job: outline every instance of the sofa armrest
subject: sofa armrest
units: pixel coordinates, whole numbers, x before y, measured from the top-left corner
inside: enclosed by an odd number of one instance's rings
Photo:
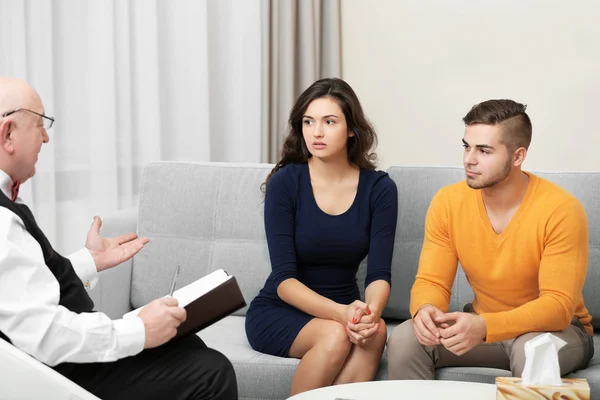
[[[58,399],[81,400],[99,400],[98,398],[62,375],[0,338],[0,398],[17,400],[26,399]]]
[[[105,313],[112,319],[120,319],[124,314],[132,309],[130,300],[131,288],[131,279],[133,260],[132,259],[110,269],[99,273],[98,283],[89,293],[95,305],[95,310]],[[137,232],[137,207],[121,210],[111,215],[102,218],[103,223],[100,234],[104,237],[115,237],[130,232]]]

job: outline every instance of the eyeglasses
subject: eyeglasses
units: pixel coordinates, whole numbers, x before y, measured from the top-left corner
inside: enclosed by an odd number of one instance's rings
[[[5,113],[0,116],[3,117],[7,117],[17,112],[22,111],[26,111],[34,114],[39,116],[43,118],[43,125],[44,129],[50,129],[53,125],[55,119],[28,109],[20,108],[13,110]]]

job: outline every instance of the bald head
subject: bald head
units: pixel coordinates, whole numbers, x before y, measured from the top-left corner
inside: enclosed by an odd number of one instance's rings
[[[36,91],[26,82],[20,79],[12,77],[0,76],[0,115],[6,112],[19,108],[23,108],[42,107],[41,100]]]
[[[48,142],[49,138],[44,125],[44,115],[45,111],[40,97],[34,89],[26,82],[17,78],[0,76],[0,169],[10,176],[12,182],[24,182],[35,174],[35,165],[38,160],[38,155],[43,144]]]

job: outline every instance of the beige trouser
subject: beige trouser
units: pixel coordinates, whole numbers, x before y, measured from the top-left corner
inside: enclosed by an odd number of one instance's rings
[[[524,367],[525,361],[524,344],[529,340],[542,333],[538,332],[524,334],[516,338],[499,342],[481,344],[476,346],[468,352],[460,356],[451,353],[443,345],[431,346],[423,346],[417,341],[413,331],[412,320],[407,320],[392,331],[387,344],[388,372],[388,379],[392,380],[411,379],[435,379],[435,369],[445,367],[486,367],[510,370],[515,377],[520,377]],[[561,375],[565,375],[573,371],[585,368],[594,354],[593,339],[586,331],[578,319],[574,317],[570,326],[561,332],[551,332],[568,343],[558,352]]]

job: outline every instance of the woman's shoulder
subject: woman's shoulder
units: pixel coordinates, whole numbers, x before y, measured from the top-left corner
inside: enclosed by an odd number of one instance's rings
[[[396,189],[396,184],[386,171],[379,170],[363,170],[362,173],[366,182],[368,186],[378,190],[391,189],[391,188]]]
[[[305,168],[306,164],[289,164],[280,168],[274,173],[273,173],[268,182],[267,189],[271,187],[284,187],[290,189],[297,188],[299,180],[304,167]]]
[[[368,201],[371,205],[371,207],[377,207],[380,205],[398,201],[398,192],[396,183],[389,175],[387,172],[378,170],[372,170],[368,171],[364,171],[363,176],[366,181],[363,188],[367,189],[363,191],[365,197],[365,201]]]

